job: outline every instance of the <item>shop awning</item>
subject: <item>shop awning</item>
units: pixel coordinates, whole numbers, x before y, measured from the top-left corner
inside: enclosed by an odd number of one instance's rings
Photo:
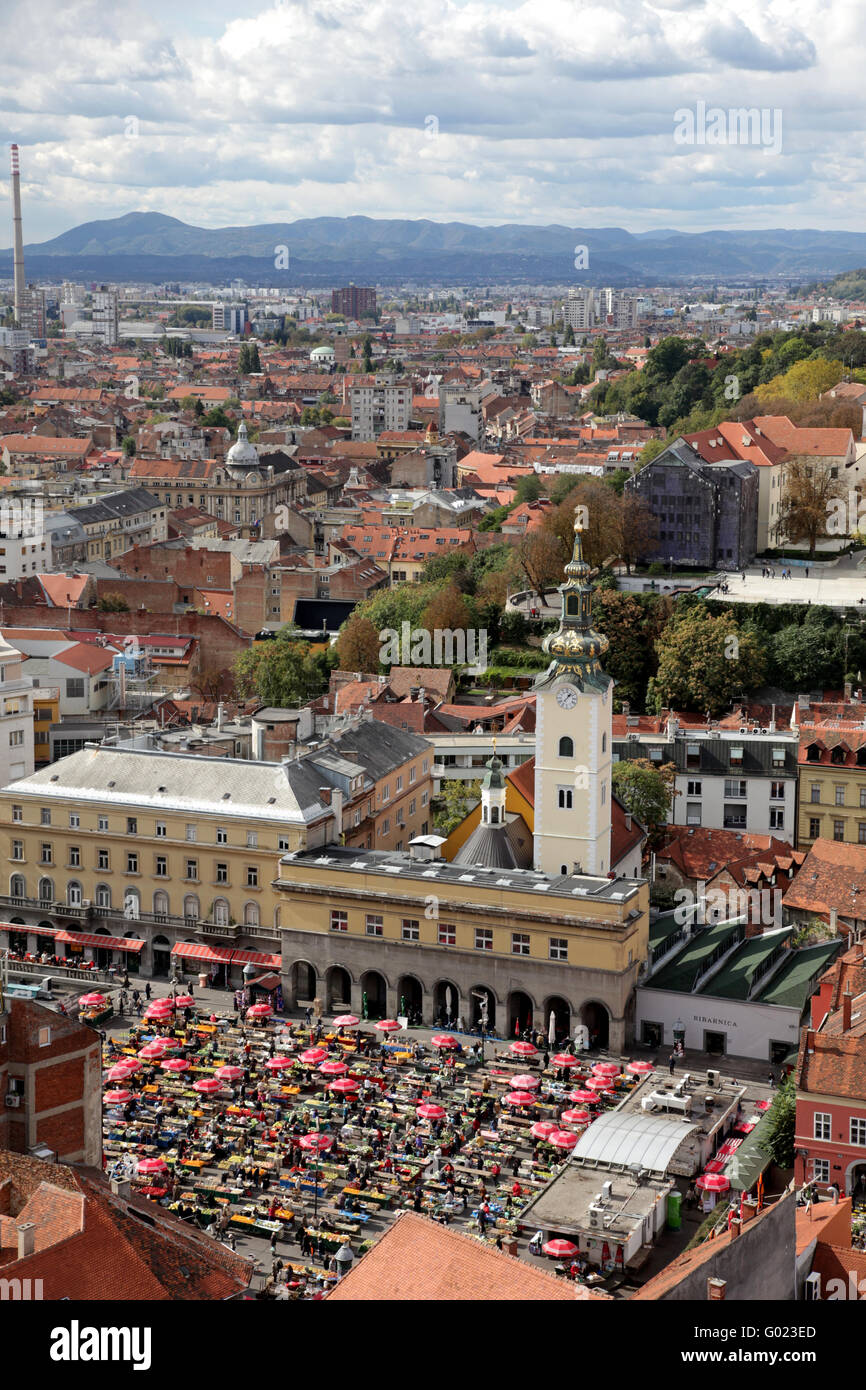
[[[281,966],[281,957],[277,955],[239,950],[226,947],[213,946],[197,943],[184,942],[176,944],[172,949],[172,954],[185,959],[227,964],[233,963],[258,965],[267,968],[279,970]]]
[[[34,926],[30,924],[16,923],[0,923],[0,932],[14,933],[31,933],[40,936],[47,937],[56,935],[58,929],[51,927]]]
[[[71,932],[64,929],[56,930],[55,937],[56,941],[84,946],[113,950],[120,950],[135,953],[141,952],[145,944],[144,940],[131,938],[116,938],[105,935]],[[38,929],[32,928],[35,932],[38,936]]]

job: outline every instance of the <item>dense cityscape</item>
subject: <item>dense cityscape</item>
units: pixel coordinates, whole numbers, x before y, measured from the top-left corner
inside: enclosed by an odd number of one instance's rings
[[[99,1303],[566,1301],[628,1305],[605,1314],[628,1326],[638,1304],[688,1304],[689,1337],[720,1337],[728,1304],[746,1303],[736,1360],[802,1360],[817,1304],[866,1298],[866,252],[853,232],[732,233],[711,252],[701,230],[633,234],[502,217],[496,225],[339,215],[276,220],[247,207],[240,228],[116,208],[37,244],[25,238],[31,211],[46,200],[42,158],[10,127],[6,252],[0,252],[0,813],[7,866],[0,901],[0,1301],[95,1305],[53,1331],[52,1360],[152,1361],[134,1326],[100,1332]],[[748,1341],[761,1304],[772,1304],[800,1342]],[[753,145],[778,155],[781,112],[754,109]],[[673,141],[702,145],[690,111],[675,113]]]

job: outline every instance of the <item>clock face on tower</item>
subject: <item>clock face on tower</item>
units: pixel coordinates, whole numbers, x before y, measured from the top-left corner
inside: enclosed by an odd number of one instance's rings
[[[573,685],[565,685],[557,692],[556,697],[557,702],[560,707],[566,710],[572,709],[576,706],[578,699],[578,691]]]

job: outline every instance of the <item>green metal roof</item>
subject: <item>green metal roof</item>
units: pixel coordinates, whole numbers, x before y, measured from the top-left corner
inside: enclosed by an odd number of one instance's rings
[[[838,941],[827,941],[803,949],[790,952],[790,958],[757,997],[760,1002],[804,1009],[808,999],[814,991],[813,984],[815,977],[823,972],[836,954],[845,945],[841,937]]]
[[[655,921],[650,923],[648,937],[649,945],[651,949],[664,939],[673,935],[682,929],[683,923],[676,920],[677,909],[660,914]]]
[[[730,1180],[732,1189],[738,1192],[748,1192],[753,1188],[759,1176],[771,1163],[771,1158],[760,1150],[759,1144],[768,1131],[770,1111],[768,1109],[762,1116],[755,1128],[747,1135],[723,1170],[725,1176]]]
[[[724,998],[747,1000],[759,966],[776,951],[793,932],[794,927],[787,927],[747,939],[719,972],[712,976],[708,982],[700,987],[699,993]]]
[[[699,932],[671,962],[646,982],[646,987],[692,993],[696,976],[701,969],[706,967],[710,957],[728,938],[732,938],[742,927],[741,919],[717,924]]]

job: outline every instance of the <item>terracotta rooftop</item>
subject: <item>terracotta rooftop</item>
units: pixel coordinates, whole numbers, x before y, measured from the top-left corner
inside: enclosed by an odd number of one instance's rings
[[[504,1301],[608,1301],[609,1295],[600,1295],[581,1285],[558,1279],[528,1263],[509,1256],[475,1238],[447,1228],[413,1212],[402,1212],[382,1238],[333,1289],[325,1301],[460,1301],[481,1302]]]
[[[818,838],[812,845],[793,884],[787,891],[783,899],[783,908],[810,911],[828,918],[832,910],[849,919],[857,920],[866,917],[866,846]]]

